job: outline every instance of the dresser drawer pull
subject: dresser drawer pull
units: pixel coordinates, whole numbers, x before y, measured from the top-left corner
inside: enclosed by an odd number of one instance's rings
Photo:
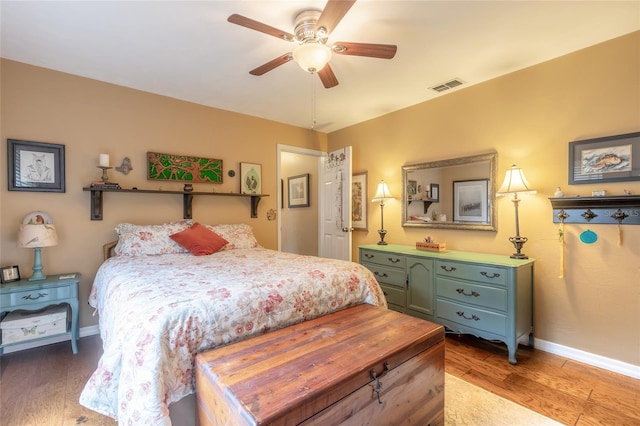
[[[365,253],[364,255],[367,259],[371,259],[375,256],[373,254]]]
[[[30,294],[22,297],[22,299],[27,300],[36,300],[42,297],[45,297],[49,294],[45,293],[39,293],[37,297],[32,297],[32,295]]]
[[[498,273],[492,273],[490,276],[489,273],[482,271],[484,272],[480,272],[480,274],[488,278],[496,278],[500,277],[500,274]]]
[[[383,272],[384,273],[378,273],[380,272],[376,271],[375,270],[374,275],[385,278],[385,277],[389,277],[388,276],[387,274]]]
[[[456,267],[448,267],[444,265],[441,265],[441,269],[442,269],[447,272],[451,272],[456,270]]]
[[[481,295],[475,291],[470,292],[472,293],[466,293],[464,289],[462,288],[457,288],[456,291],[460,294],[467,296],[479,297]]]
[[[400,262],[402,260],[398,258],[393,258],[389,257],[388,260],[390,262],[395,264],[396,263]]]
[[[456,311],[457,315],[464,318],[464,319],[478,321],[481,319],[473,313],[470,317],[465,316],[464,312],[462,311]]]

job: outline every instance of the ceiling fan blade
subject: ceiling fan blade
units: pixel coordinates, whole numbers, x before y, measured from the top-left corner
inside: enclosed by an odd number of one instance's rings
[[[316,32],[321,26],[327,29],[327,35],[331,33],[353,5],[356,0],[329,0],[321,14],[316,25]]]
[[[287,53],[277,58],[270,61],[250,71],[250,75],[260,76],[273,69],[288,62],[293,59],[292,53]]]
[[[362,56],[385,59],[391,59],[395,56],[397,49],[396,45],[362,43],[336,42],[333,47],[334,53],[345,55]]]
[[[270,35],[286,41],[292,41],[296,38],[294,35],[289,33],[270,26],[268,25],[251,19],[237,14],[233,14],[228,17],[228,21],[235,24],[251,29]]]
[[[328,63],[317,73],[322,82],[324,87],[328,89],[336,86],[339,84],[337,79],[334,73]]]

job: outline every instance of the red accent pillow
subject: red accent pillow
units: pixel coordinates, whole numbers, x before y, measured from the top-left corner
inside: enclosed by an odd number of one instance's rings
[[[170,235],[170,238],[196,256],[209,255],[218,251],[228,243],[228,241],[219,235],[197,222],[196,222],[190,227],[183,231]]]

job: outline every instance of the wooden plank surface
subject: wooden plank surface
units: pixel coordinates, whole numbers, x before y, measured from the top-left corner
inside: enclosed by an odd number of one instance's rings
[[[444,331],[440,325],[367,304],[354,307],[198,355],[196,359],[196,381],[199,410],[203,417],[240,424],[271,424],[275,422],[297,424],[371,382],[370,370],[382,373],[384,361],[393,369],[418,354],[443,341]]]

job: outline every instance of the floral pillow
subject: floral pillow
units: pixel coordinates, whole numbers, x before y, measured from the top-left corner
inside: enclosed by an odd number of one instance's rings
[[[244,224],[220,224],[218,225],[204,225],[209,229],[228,241],[226,245],[220,249],[220,251],[234,249],[251,248],[260,247],[253,233],[251,226]]]
[[[115,229],[118,235],[118,242],[114,250],[116,255],[127,256],[156,255],[178,253],[188,253],[188,251],[170,238],[170,235],[183,231],[191,226],[191,220],[181,220],[183,221],[165,223],[160,225],[138,225],[127,223],[118,224]]]

